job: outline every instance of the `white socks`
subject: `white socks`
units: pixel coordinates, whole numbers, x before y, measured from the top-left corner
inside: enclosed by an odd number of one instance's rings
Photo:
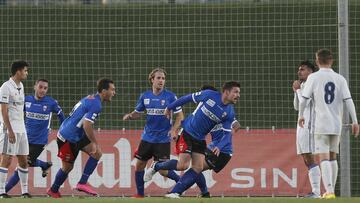
[[[317,165],[308,170],[308,174],[313,193],[320,196],[320,191],[321,174],[320,167]]]
[[[331,164],[329,160],[323,160],[320,165],[321,167],[321,171],[323,184],[327,193],[334,193],[333,176],[332,168]]]
[[[338,173],[338,164],[337,160],[331,160],[330,162],[332,170],[332,182],[334,189],[336,184]]]
[[[17,168],[20,181],[21,188],[22,194],[27,193],[28,193],[28,168],[25,169],[21,168],[18,166]]]

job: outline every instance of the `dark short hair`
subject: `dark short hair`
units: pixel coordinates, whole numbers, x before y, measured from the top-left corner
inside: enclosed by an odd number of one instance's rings
[[[40,78],[41,79],[37,79],[35,83],[36,84],[38,84],[40,82],[44,82],[48,83],[50,82],[46,79]]]
[[[310,60],[306,60],[301,62],[300,61],[299,67],[302,66],[306,66],[312,70],[312,72],[316,72],[317,70],[317,69],[314,64],[309,61]]]
[[[227,81],[229,82],[225,82],[222,87],[222,91],[224,92],[225,90],[229,90],[229,91],[234,87],[239,87],[240,89],[240,83],[239,83],[235,81]]]
[[[102,78],[98,80],[97,83],[97,87],[98,93],[101,93],[103,89],[104,90],[108,90],[110,86],[110,84],[114,84],[114,82],[110,79],[104,78]]]
[[[323,48],[324,49],[319,49],[316,53],[316,55],[320,64],[328,64],[332,59],[333,61],[333,54],[331,50]]]
[[[205,90],[209,90],[218,91],[216,87],[215,89],[215,87],[211,85],[206,84],[202,86],[200,90],[201,91]]]
[[[15,75],[17,71],[24,69],[24,68],[29,66],[29,63],[23,60],[16,60],[18,61],[14,61],[11,65],[11,73],[13,77]]]

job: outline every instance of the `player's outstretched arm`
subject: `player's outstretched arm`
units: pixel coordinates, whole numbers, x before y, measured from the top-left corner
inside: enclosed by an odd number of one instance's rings
[[[141,113],[134,111],[130,113],[124,115],[123,118],[124,121],[129,120],[135,120],[140,118],[141,117]]]
[[[185,105],[186,104],[190,102],[190,101],[194,101],[192,99],[192,94],[188,94],[188,95],[183,96],[178,99],[167,106],[167,109],[173,111],[176,107]]]

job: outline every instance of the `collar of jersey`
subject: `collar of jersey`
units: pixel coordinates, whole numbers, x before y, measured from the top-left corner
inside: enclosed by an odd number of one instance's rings
[[[16,88],[21,88],[21,81],[19,86],[18,87],[15,81],[10,77],[9,82],[10,80],[11,85],[12,85]]]
[[[331,68],[329,68],[319,67],[319,71],[328,71],[332,72],[335,71]]]
[[[162,94],[164,94],[162,93],[166,90],[165,89],[164,87],[163,89],[158,95],[154,94],[153,90],[150,90],[151,94],[155,96],[160,96]]]

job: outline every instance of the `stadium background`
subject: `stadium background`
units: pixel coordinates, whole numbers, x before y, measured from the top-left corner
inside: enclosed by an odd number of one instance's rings
[[[238,118],[243,127],[254,129],[287,129],[295,127],[297,115],[292,106],[293,93],[291,88],[292,80],[296,79],[297,64],[302,60],[307,59],[313,60],[315,51],[323,47],[331,48],[337,57],[338,43],[337,0],[273,0],[213,1],[178,4],[139,0],[124,4],[112,4],[104,5],[93,1],[88,5],[79,3],[69,4],[64,1],[45,0],[34,6],[30,1],[8,1],[8,4],[0,5],[0,49],[1,81],[7,80],[10,72],[9,67],[13,59],[25,59],[30,61],[32,65],[29,77],[25,83],[26,93],[31,94],[34,80],[44,77],[50,80],[50,95],[57,99],[67,115],[78,100],[87,94],[95,91],[95,81],[100,77],[109,77],[116,81],[117,94],[112,103],[105,107],[96,127],[115,130],[128,129],[142,129],[145,120],[134,122],[125,122],[121,120],[123,114],[132,111],[139,94],[149,87],[147,76],[153,67],[164,67],[168,73],[166,86],[180,96],[196,90],[203,84],[212,84],[219,88],[225,80],[238,80],[242,85],[240,102],[236,107]],[[350,38],[350,87],[358,112],[360,108],[360,87],[358,79],[360,75],[358,54],[360,46],[359,37],[360,3],[354,0],[350,0],[349,6]],[[360,170],[359,141],[351,137],[352,196],[360,196]],[[194,106],[186,106],[184,112],[189,113]],[[55,121],[52,126],[55,130],[58,126]],[[336,62],[334,68],[338,69]]]

